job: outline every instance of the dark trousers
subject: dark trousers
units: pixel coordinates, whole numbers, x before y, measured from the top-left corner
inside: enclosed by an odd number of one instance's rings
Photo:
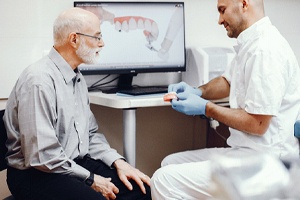
[[[75,178],[66,175],[49,173],[42,172],[33,168],[25,170],[19,170],[8,166],[7,173],[7,182],[10,190],[16,200],[97,200],[105,200],[101,193],[95,191],[83,182]],[[99,160],[94,160],[88,157],[84,157],[83,159],[76,159],[77,164],[82,166],[92,172],[99,175],[112,178],[112,182],[119,188],[119,192],[117,195],[117,200],[151,200],[151,196],[150,187],[145,184],[147,195],[143,194],[138,185],[134,181],[130,181],[133,186],[133,190],[131,191],[127,189],[127,188],[120,180],[115,169],[112,169]]]

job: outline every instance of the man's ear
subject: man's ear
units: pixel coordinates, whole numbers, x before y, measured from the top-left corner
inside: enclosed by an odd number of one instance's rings
[[[77,49],[79,41],[79,40],[76,33],[74,32],[73,32],[69,34],[68,40],[71,46]]]

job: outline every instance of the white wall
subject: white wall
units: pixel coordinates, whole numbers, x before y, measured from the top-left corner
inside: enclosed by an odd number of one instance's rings
[[[235,39],[228,38],[225,30],[222,26],[218,25],[218,18],[217,5],[216,7],[217,0],[186,0],[186,24],[187,42],[187,46],[214,46],[212,45],[221,46],[231,46],[235,44]],[[295,53],[300,62],[300,42],[299,38],[300,32],[300,14],[299,10],[300,2],[299,0],[265,0],[265,7],[266,15],[269,16],[272,22],[286,38],[289,42]]]
[[[52,45],[52,24],[57,14],[66,8],[72,6],[72,1],[49,0],[18,0],[10,1],[0,0],[0,22],[1,26],[0,33],[0,42],[1,46],[0,53],[0,77],[1,83],[0,98],[4,98],[7,97],[14,84],[22,70],[28,65],[42,56],[45,50],[49,50]]]
[[[1,82],[0,89],[0,98],[6,98],[22,70],[28,65],[38,59],[47,51],[52,47],[52,24],[55,18],[62,10],[73,6],[73,1],[69,0],[0,0],[0,78]],[[158,168],[160,162],[164,156],[174,152],[202,147],[205,142],[205,135],[198,135],[204,132],[205,124],[200,124],[198,119],[180,114],[167,107],[165,108],[146,108],[138,110],[137,135],[138,133],[137,152],[137,165],[141,170],[150,175]],[[186,10],[186,37],[187,46],[231,46],[235,44],[235,40],[228,38],[223,27],[217,24],[218,16],[216,5],[217,0],[185,0]],[[265,0],[267,13],[273,22],[287,39],[290,43],[295,52],[298,59],[300,62],[300,41],[298,37],[300,33],[299,19],[300,15],[298,11],[300,4],[300,0]],[[100,106],[92,105],[92,109],[95,114],[100,125],[100,131],[106,134],[107,138],[112,146],[122,153],[122,111],[114,109],[106,108]],[[0,172],[0,200],[9,193],[5,184],[5,172]],[[3,107],[3,101],[0,100],[0,107]],[[144,81],[141,77],[138,81]],[[117,122],[112,124],[111,121]]]
[[[62,10],[73,6],[73,1],[69,0],[16,0],[12,1],[6,0],[0,0],[0,22],[1,26],[0,33],[0,77],[1,83],[0,94],[0,98],[7,98],[10,92],[21,71],[31,63],[35,61],[48,52],[52,45],[52,25],[55,18]],[[236,40],[228,38],[223,27],[218,25],[218,13],[216,7],[217,0],[185,0],[186,10],[186,43],[188,47],[193,46],[232,46]],[[300,34],[300,28],[299,24],[300,12],[297,10],[300,6],[300,0],[265,0],[266,8],[266,12],[274,23],[290,43],[296,54],[299,61],[300,59],[300,41],[298,37]],[[156,76],[150,74],[150,78],[145,79],[142,75],[137,81],[150,80]],[[170,81],[175,80],[171,78]]]

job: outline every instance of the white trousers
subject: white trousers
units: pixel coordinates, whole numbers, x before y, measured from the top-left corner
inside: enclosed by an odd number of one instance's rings
[[[166,157],[162,162],[162,167],[155,172],[151,179],[151,191],[153,200],[203,200],[211,198],[210,192],[210,188],[211,163],[210,159],[216,155],[237,156],[241,156],[255,152],[251,149],[239,148],[240,149],[232,148],[211,148],[209,149],[203,149],[183,152],[172,154]]]

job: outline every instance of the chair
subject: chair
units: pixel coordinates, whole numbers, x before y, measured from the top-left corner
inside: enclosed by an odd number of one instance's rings
[[[294,134],[297,139],[298,137],[299,143],[300,141],[300,120],[297,120],[294,125]]]
[[[2,120],[5,110],[1,110],[0,113],[0,171],[1,171],[7,168],[5,157],[6,151],[7,153],[7,147],[6,149],[5,143],[7,139],[7,136],[3,120]]]
[[[7,136],[6,131],[3,120],[3,117],[5,110],[0,110],[0,171],[7,169],[7,164],[5,158],[5,154],[6,156],[7,149],[5,145],[6,139],[7,141]],[[12,200],[14,199],[13,196],[8,196],[10,197],[7,197],[3,200]]]
[[[294,124],[294,136],[298,139],[299,145],[300,143],[300,120],[297,120]],[[287,169],[290,169],[291,168],[291,164],[294,162],[298,162],[298,163],[300,162],[299,158],[293,158],[291,159],[286,160],[282,160],[283,163]]]

